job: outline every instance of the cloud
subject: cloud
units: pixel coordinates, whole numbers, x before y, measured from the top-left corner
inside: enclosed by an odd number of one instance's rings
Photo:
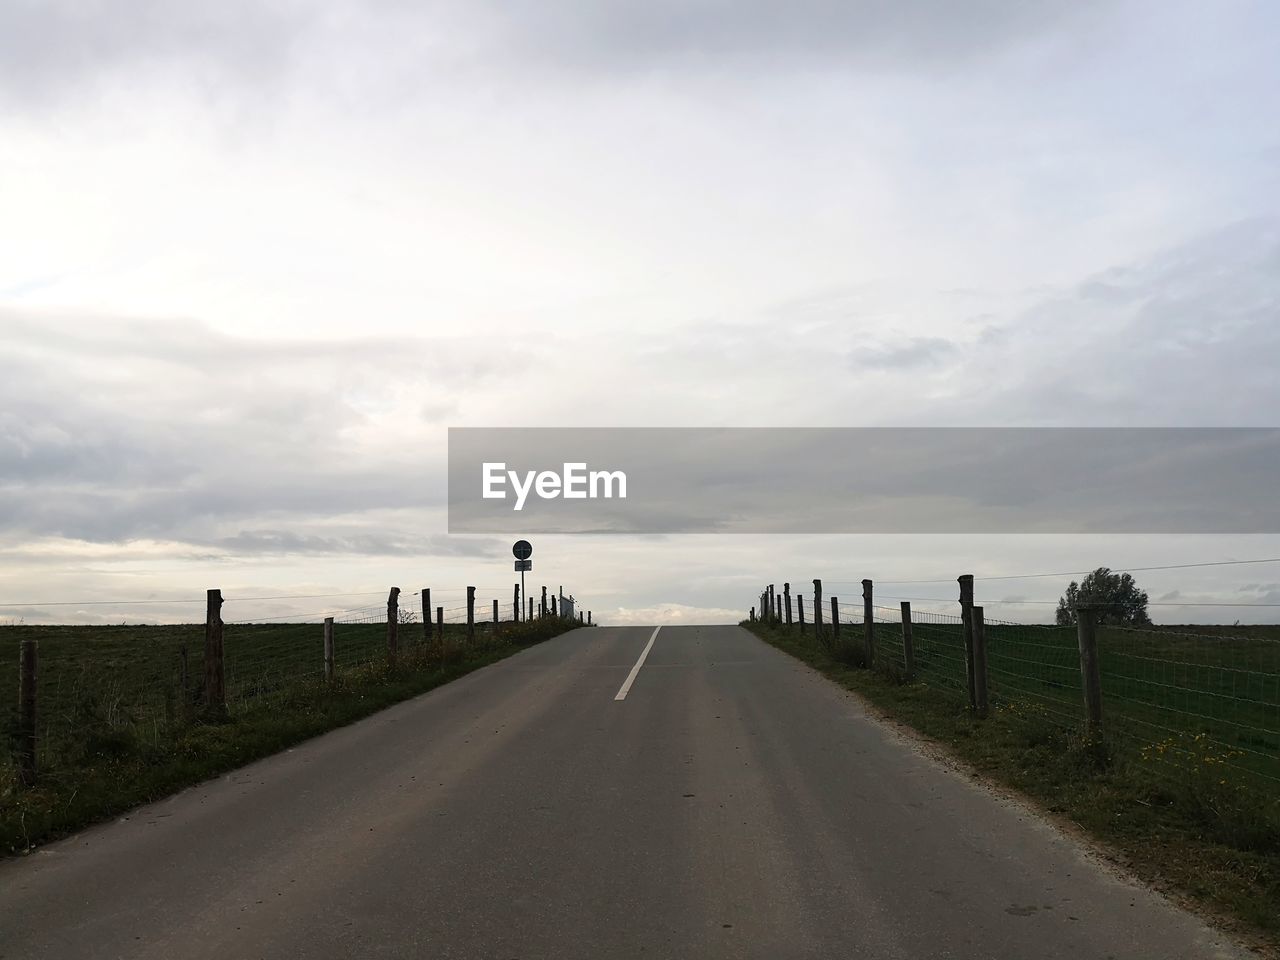
[[[718,69],[738,61],[811,67],[816,64],[843,68],[903,64],[931,67],[990,54],[1027,36],[1052,30],[1081,11],[1105,6],[1096,2],[1069,5],[1018,0],[983,0],[960,7],[945,0],[903,0],[894,4],[869,0],[799,0],[787,4],[770,0],[729,3],[719,0],[663,0],[639,4],[623,0],[569,0],[551,4],[518,0],[487,6],[496,31],[511,51],[548,62],[610,72],[677,65]]]
[[[848,353],[849,366],[855,370],[889,369],[894,370],[912,368],[935,363],[948,358],[956,351],[956,344],[949,340],[936,337],[909,337],[901,342],[854,348]]]
[[[0,5],[0,89],[6,99],[31,101],[97,85],[120,72],[178,66],[212,85],[229,83],[241,87],[259,86],[278,75],[289,59],[291,44],[306,24],[305,6],[291,3],[232,0],[215,3],[173,3],[166,0],[14,0]]]
[[[453,404],[497,375],[521,369],[528,355],[522,350],[457,339],[431,338],[392,342],[373,338],[301,343],[233,338],[192,323],[146,323],[22,316],[0,312],[0,332],[7,345],[0,367],[0,540],[56,535],[83,540],[179,539],[246,550],[281,550],[288,538],[237,534],[238,530],[266,529],[269,517],[293,527],[322,517],[333,521],[390,510],[426,510],[443,504],[442,430],[421,418],[423,407]],[[346,550],[362,553],[395,545],[365,531],[298,536],[292,545],[303,552]]]

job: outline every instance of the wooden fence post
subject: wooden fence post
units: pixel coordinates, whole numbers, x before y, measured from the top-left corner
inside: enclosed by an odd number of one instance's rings
[[[587,625],[592,625],[592,613],[589,609],[587,612]]]
[[[467,641],[469,645],[474,642],[475,612],[475,592],[476,588],[473,586],[467,586]]]
[[[753,624],[756,620],[755,611],[756,610],[755,606],[751,606],[749,614],[749,619]]]
[[[833,640],[838,639],[840,625],[838,607],[838,601],[837,597],[833,595],[830,599],[831,611],[831,618],[832,634]]]
[[[966,668],[967,689],[970,708],[976,711],[976,697],[973,655],[973,622],[972,618],[973,598],[973,583],[974,579],[972,575],[961,575],[958,579],[962,612],[962,627]]]
[[[437,637],[441,650],[442,658],[444,651],[444,610],[443,606],[436,606]]]
[[[1101,739],[1103,728],[1101,678],[1096,636],[1096,606],[1089,604],[1080,604],[1076,607],[1078,643],[1086,719],[1086,734],[1092,740]]]
[[[398,623],[399,619],[398,600],[400,588],[392,587],[389,593],[387,603],[387,645],[388,657],[394,661],[398,650]]]
[[[492,602],[492,617],[494,626],[496,631],[497,626],[499,623],[499,601],[495,598]]]
[[[803,599],[802,594],[797,594],[796,598],[797,604],[798,625],[799,631],[803,634],[805,631],[805,625]]]
[[[519,583],[513,585],[513,622],[520,622],[521,604]]]
[[[529,597],[527,601],[528,603],[528,609],[527,620],[532,621],[534,618],[534,601],[532,597]]]
[[[334,678],[334,617],[324,617],[323,630],[323,662],[324,678],[326,682],[331,682]]]
[[[583,625],[585,621],[584,620],[584,615],[582,611],[578,611],[578,619],[579,625]]]
[[[431,592],[429,588],[423,588],[421,592],[421,605],[423,629],[423,642],[427,644],[430,640],[431,626]]]
[[[822,594],[822,584],[820,579],[815,578],[813,581],[813,619],[815,638],[821,643],[825,642],[823,636],[823,617]]]
[[[915,659],[911,613],[911,605],[909,601],[900,601],[905,669],[908,678],[914,678],[915,672]]]
[[[980,718],[986,718],[989,710],[987,661],[985,637],[985,624],[983,607],[975,605],[972,610],[973,638],[973,669],[975,697],[974,704],[975,714]]]
[[[868,668],[873,667],[875,660],[875,634],[873,592],[873,581],[869,579],[862,579],[863,597],[864,637],[865,654]]]
[[[207,715],[217,719],[226,715],[225,678],[223,636],[223,624],[220,613],[223,600],[220,589],[209,589],[207,594],[205,649],[205,700],[204,709]]]
[[[539,615],[541,618],[545,618],[548,612],[547,589],[545,585],[541,589],[541,603]]]
[[[19,661],[20,678],[19,682],[18,753],[18,782],[25,787],[35,786],[38,776],[37,672],[38,668],[38,648],[36,639],[23,639],[20,646]]]
[[[789,582],[784,582],[784,587],[783,594],[784,602],[785,624],[789,626],[792,624],[792,607]]]

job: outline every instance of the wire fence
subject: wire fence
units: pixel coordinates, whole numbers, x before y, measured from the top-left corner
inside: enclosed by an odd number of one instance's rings
[[[1214,778],[1212,786],[1245,788],[1273,805],[1280,804],[1280,626],[1127,626],[1103,622],[1090,631],[1089,643],[1096,652],[1096,673],[1101,702],[1101,731],[1123,762],[1139,764],[1159,778],[1184,784]],[[976,631],[968,626],[963,603],[954,603],[955,614],[911,609],[910,602],[894,607],[871,604],[873,662],[868,661],[865,602],[835,602],[838,634],[829,619],[815,632],[814,597],[789,591],[781,601],[767,590],[751,613],[784,629],[802,629],[794,610],[805,609],[809,635],[838,658],[934,689],[975,709],[970,672],[981,671],[990,708],[1008,719],[1074,733],[1086,731],[1089,672],[1082,656],[1081,627],[1031,624],[985,616],[982,605],[972,606],[981,625]]]
[[[520,610],[514,592],[477,594],[469,605],[467,588],[431,592],[432,609],[424,609],[425,590],[403,591],[378,603],[350,604],[376,594],[258,596],[220,599],[219,610],[203,623],[62,625],[43,623],[0,625],[0,672],[12,680],[0,685],[0,711],[6,734],[0,757],[0,793],[39,775],[41,783],[76,778],[85,766],[172,746],[176,734],[210,718],[209,709],[217,707],[224,720],[269,704],[272,697],[288,697],[346,679],[376,680],[398,669],[438,669],[450,662],[483,653],[517,635],[516,621],[528,620],[529,609]],[[339,605],[315,605],[281,614],[260,605],[298,600],[336,600]],[[29,670],[33,696],[28,704],[24,693]],[[536,619],[543,619],[540,603],[532,610]],[[210,630],[216,622],[217,643],[210,641]]]

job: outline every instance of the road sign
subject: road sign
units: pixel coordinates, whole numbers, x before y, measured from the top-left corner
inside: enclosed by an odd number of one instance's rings
[[[532,546],[528,541],[523,539],[516,542],[513,546],[512,551],[514,556],[517,560],[524,561],[528,560],[532,554]]]
[[[517,572],[532,571],[532,562],[530,559],[516,560],[513,568]]]

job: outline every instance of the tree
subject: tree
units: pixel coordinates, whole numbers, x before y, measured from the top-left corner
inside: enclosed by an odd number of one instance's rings
[[[1072,581],[1060,600],[1056,613],[1057,625],[1073,625],[1077,622],[1074,609],[1077,604],[1098,604],[1097,622],[1135,626],[1144,626],[1152,624],[1147,612],[1148,594],[1138,588],[1130,573],[1117,574],[1103,566],[1090,573],[1080,582]]]

